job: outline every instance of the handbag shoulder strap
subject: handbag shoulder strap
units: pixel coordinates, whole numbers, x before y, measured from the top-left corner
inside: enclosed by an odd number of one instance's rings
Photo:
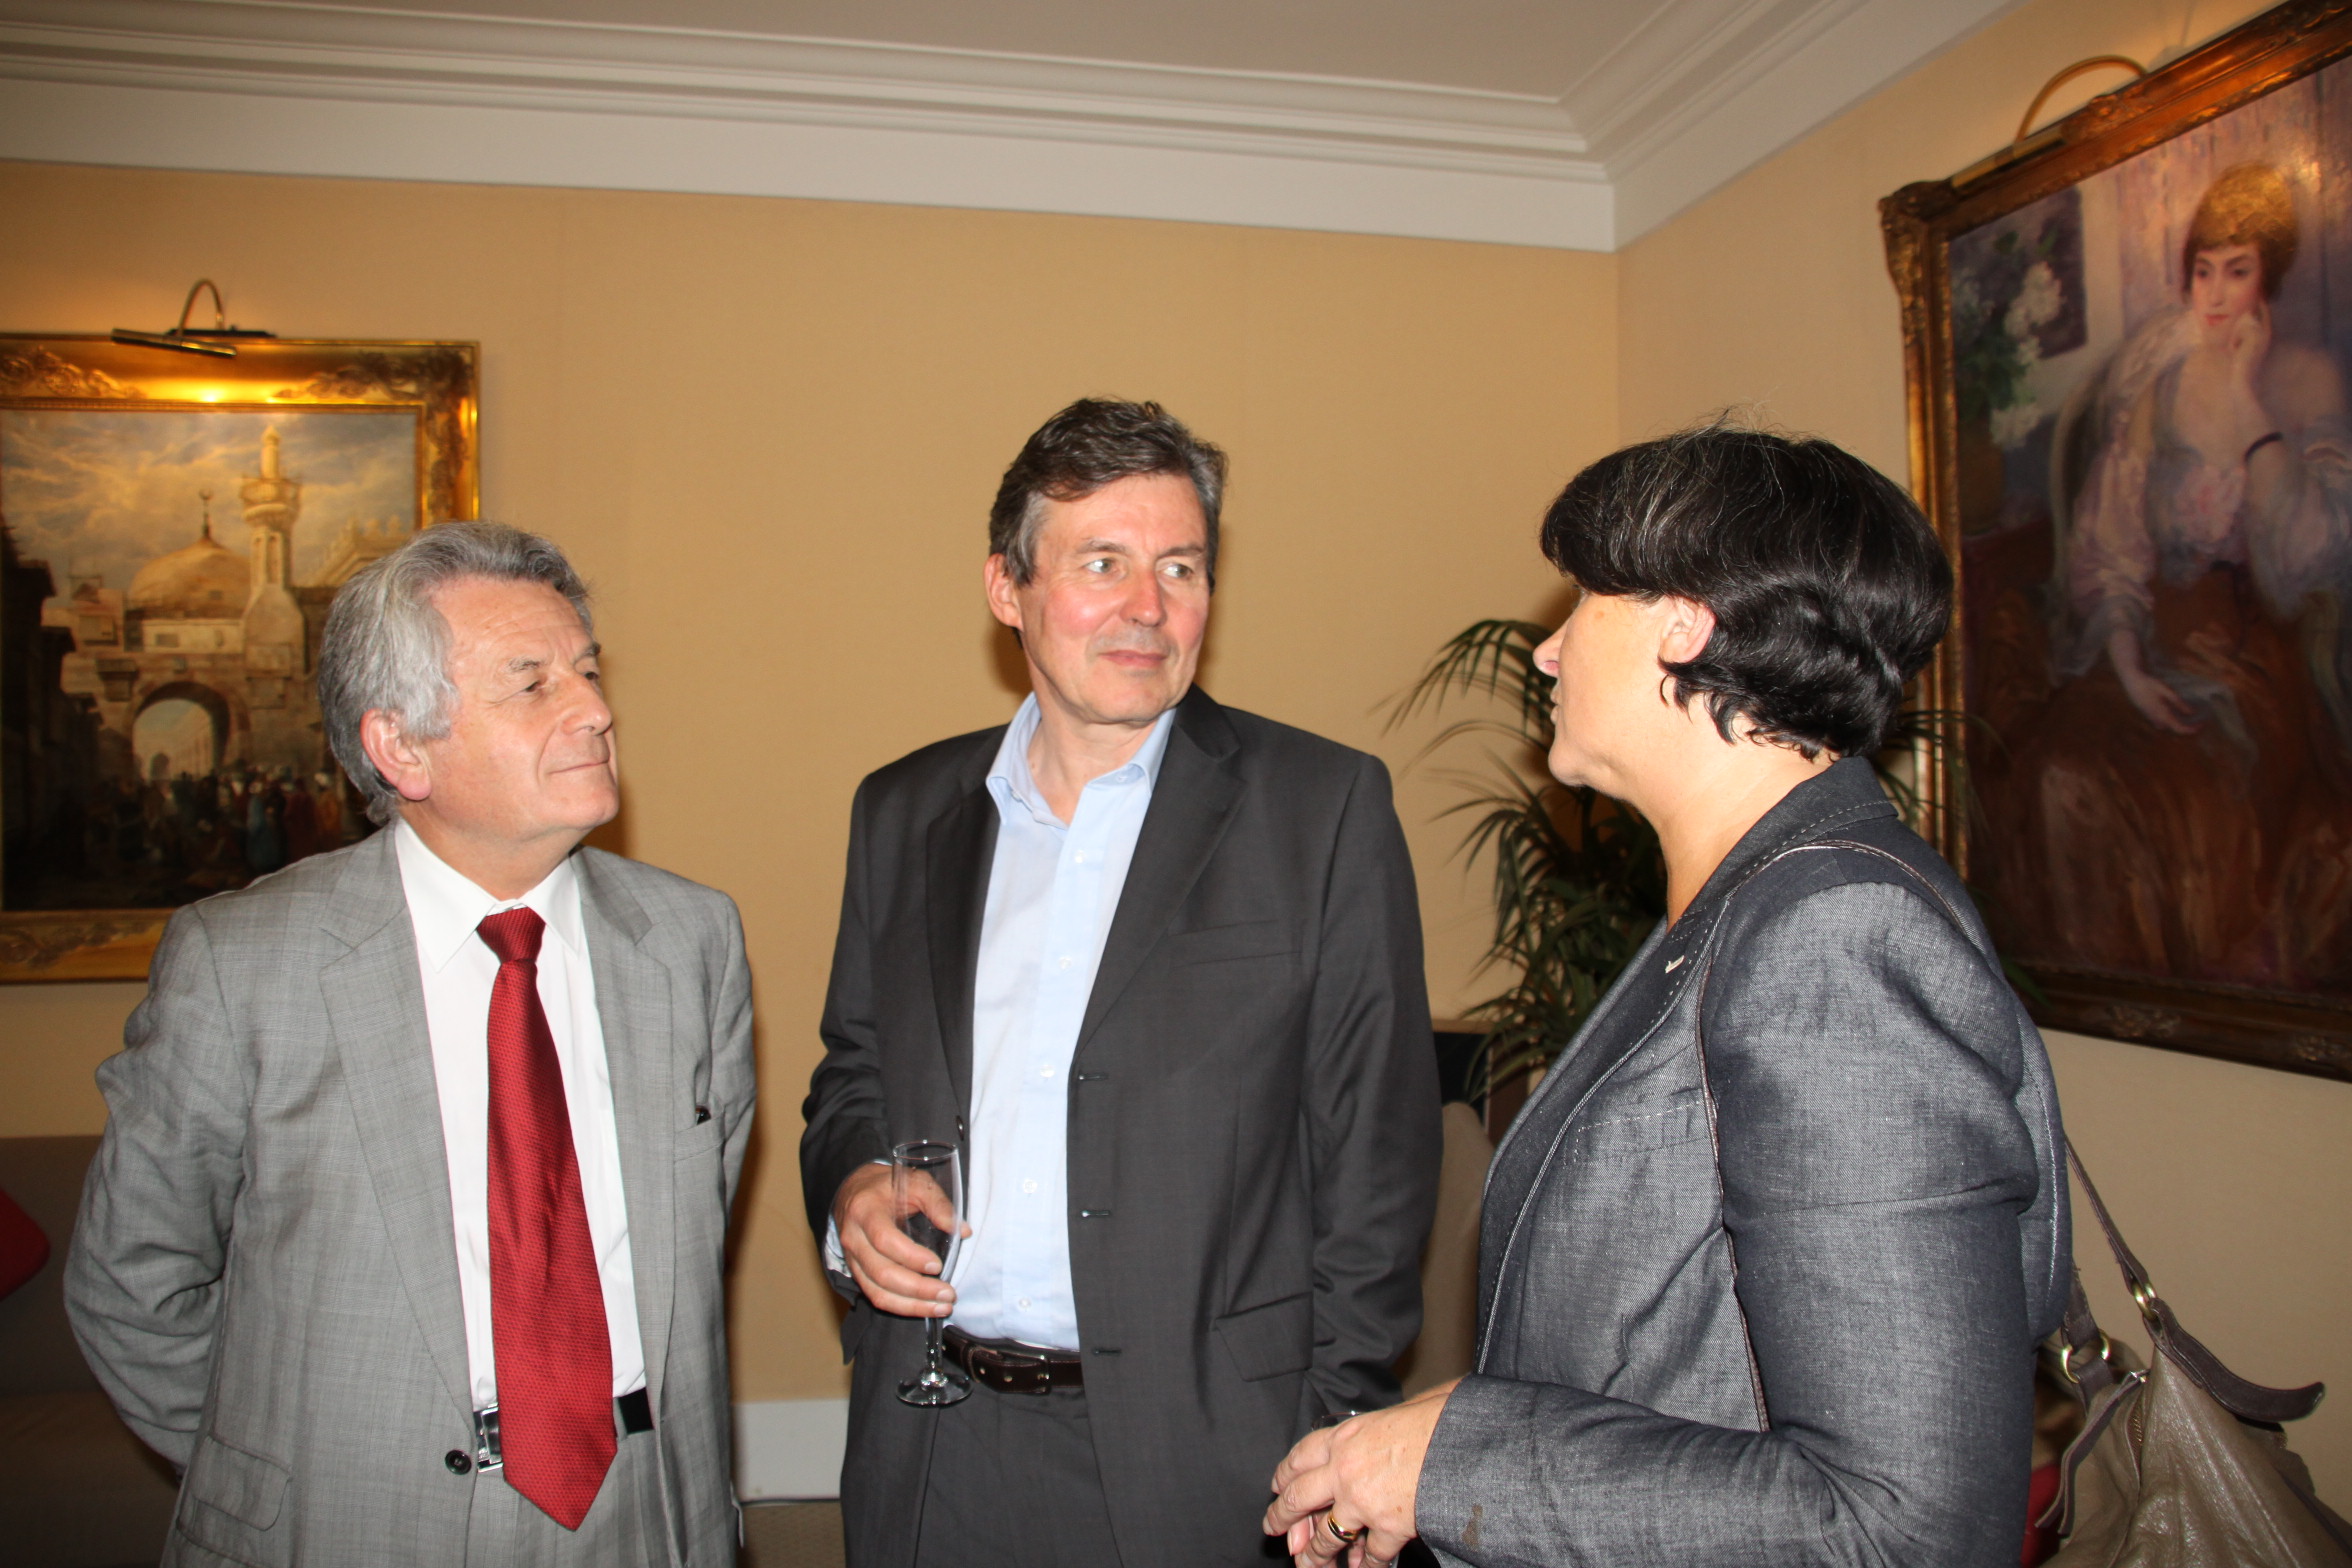
[[[2157,1294],[2147,1270],[2123,1240],[2070,1140],[2067,1157],[2158,1351],[2233,1415],[2243,1420],[2274,1425],[2308,1416],[2325,1394],[2324,1384],[2316,1382],[2288,1390],[2261,1385],[2236,1375],[2180,1324],[2167,1303]],[[2105,1338],[2092,1315],[2077,1273],[2063,1331],[2068,1343],[2066,1366],[2088,1396],[2113,1379],[2102,1353]]]

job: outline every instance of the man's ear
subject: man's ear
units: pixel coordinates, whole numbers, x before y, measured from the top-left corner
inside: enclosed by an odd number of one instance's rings
[[[421,747],[404,732],[397,718],[387,710],[371,709],[364,713],[360,725],[360,739],[368,760],[404,801],[422,802],[431,795],[431,772],[429,760]]]
[[[1698,659],[1708,645],[1717,626],[1713,611],[1699,601],[1668,595],[1659,600],[1661,612],[1659,659],[1662,664],[1682,664]]]
[[[989,555],[984,565],[984,586],[989,608],[996,619],[1017,633],[1023,628],[1017,590],[1004,554],[998,553]]]

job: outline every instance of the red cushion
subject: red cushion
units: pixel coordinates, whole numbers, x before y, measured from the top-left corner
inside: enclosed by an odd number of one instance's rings
[[[51,1242],[39,1226],[4,1190],[0,1190],[0,1297],[5,1297],[42,1270],[51,1253]]]

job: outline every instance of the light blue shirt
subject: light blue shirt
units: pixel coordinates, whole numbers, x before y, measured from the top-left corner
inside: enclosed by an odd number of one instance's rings
[[[959,1296],[950,1320],[969,1334],[1073,1351],[1080,1345],[1070,1274],[1066,1156],[1069,1070],[1097,970],[1167,746],[1174,710],[1162,716],[1131,760],[1086,784],[1068,825],[1052,814],[1026,759],[1041,714],[1031,695],[1011,723],[986,781],[1000,818],[981,933],[974,1004],[972,1103],[968,1120],[967,1217],[974,1233],[964,1243],[951,1280]]]

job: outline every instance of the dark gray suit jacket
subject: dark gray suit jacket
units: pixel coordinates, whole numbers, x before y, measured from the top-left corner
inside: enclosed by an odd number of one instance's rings
[[[2005,1568],[2016,1561],[2025,1517],[2035,1343],[2059,1321],[2071,1259],[2059,1111],[2039,1033],[2016,1001],[1958,879],[1894,814],[1866,762],[1852,758],[1794,790],[1743,839],[1677,923],[1655,933],[1533,1097],[1497,1153],[1484,1200],[1478,1369],[1452,1394],[1429,1450],[1416,1501],[1420,1531],[1445,1560],[1483,1565],[1900,1565],[1904,1568]]]
[[[1437,1093],[1412,869],[1378,760],[1220,705],[1196,689],[1182,702],[1096,978],[1070,1074],[1067,1144],[1070,1248],[1092,1430],[1114,1530],[1127,1568],[1194,1568],[1260,1560],[1272,1467],[1319,1413],[1393,1401],[1391,1367],[1419,1327],[1417,1261],[1432,1214],[1438,1145]],[[911,1138],[962,1139],[971,1090],[975,969],[998,816],[985,780],[1002,728],[940,742],[871,775],[856,794],[841,924],[801,1152],[810,1223],[821,1237],[841,1180]],[[864,1568],[912,1561],[935,1415],[894,1398],[921,1356],[922,1323],[878,1313],[859,1301],[844,1326],[844,1352],[856,1362],[843,1493],[851,1559]]]
[[[120,1052],[98,1070],[111,1115],[87,1184],[66,1277],[68,1307],[85,1354],[131,1428],[186,1472],[166,1564],[246,1563],[273,1568],[462,1563],[475,1473],[453,1475],[443,1456],[471,1448],[470,1376],[439,1103],[418,962],[391,834],[383,833],[175,913]],[[739,920],[727,897],[648,866],[587,849],[577,852],[583,918],[610,1071],[637,1299],[665,1504],[673,1564],[731,1565],[737,1541],[721,1267],[728,1208],[748,1140],[754,1097],[749,981]]]

